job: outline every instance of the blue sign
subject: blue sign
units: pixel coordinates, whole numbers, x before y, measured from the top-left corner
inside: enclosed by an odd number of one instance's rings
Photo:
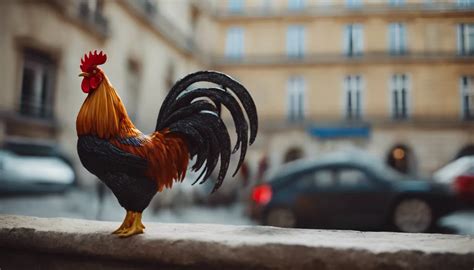
[[[318,137],[323,139],[342,138],[368,138],[370,135],[370,131],[371,131],[369,126],[313,126],[308,129],[308,133],[313,136]]]

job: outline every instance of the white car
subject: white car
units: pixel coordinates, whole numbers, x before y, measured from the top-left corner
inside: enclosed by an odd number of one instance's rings
[[[441,168],[434,173],[433,176],[434,181],[440,183],[451,185],[459,175],[474,175],[474,156],[465,156],[460,158],[459,158]]]
[[[62,191],[74,184],[75,178],[75,173],[72,167],[59,157],[53,156],[30,156],[18,155],[9,151],[0,149],[0,192],[53,192]]]

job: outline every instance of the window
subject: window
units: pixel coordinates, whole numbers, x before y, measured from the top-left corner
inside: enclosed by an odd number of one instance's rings
[[[370,185],[369,178],[366,174],[366,173],[362,171],[359,169],[350,168],[346,168],[339,171],[338,172],[338,185],[342,187],[354,187],[365,186]]]
[[[360,75],[350,75],[346,77],[344,83],[345,113],[346,119],[360,119],[361,117],[362,90],[362,79]]]
[[[463,119],[468,120],[473,120],[474,118],[474,76],[462,76],[461,79],[461,95],[462,115]]]
[[[52,118],[53,114],[54,79],[56,70],[56,66],[53,60],[47,55],[39,51],[27,49],[24,53],[24,59],[22,73],[21,95],[20,106],[20,114],[28,116],[42,118]]]
[[[228,0],[228,10],[231,12],[242,12],[243,10],[244,4],[243,0]]]
[[[335,171],[328,169],[317,169],[316,171],[312,171],[305,174],[297,181],[297,186],[303,189],[310,188],[322,189],[334,187],[336,183]]]
[[[458,27],[458,50],[461,55],[470,55],[474,54],[474,24],[459,24]]]
[[[262,5],[262,11],[267,12],[271,10],[272,6],[272,0],[263,0]]]
[[[289,57],[296,58],[300,58],[304,56],[304,52],[305,48],[304,49],[305,37],[305,29],[303,26],[299,25],[292,25],[288,27],[287,34],[286,39],[287,37],[287,54]]]
[[[158,9],[156,0],[144,0],[143,5],[145,11],[148,15],[152,15],[152,16],[156,14]]]
[[[126,96],[122,99],[124,102],[128,113],[132,121],[136,121],[136,117],[138,108],[138,104],[140,93],[140,84],[141,80],[140,71],[140,67],[139,63],[130,59],[127,64],[126,81],[126,89],[123,91],[126,91]]]
[[[388,1],[391,6],[401,6],[405,4],[405,0],[390,0]]]
[[[240,58],[243,56],[244,44],[244,32],[243,28],[239,27],[232,27],[227,30],[226,48],[226,56],[230,58]]]
[[[344,36],[344,50],[346,55],[351,56],[357,56],[362,54],[363,48],[363,29],[362,25],[358,24],[351,24],[346,26]]]
[[[104,0],[81,0],[79,3],[79,11],[81,16],[87,18],[91,20],[97,20],[101,16],[104,4]]]
[[[288,9],[291,10],[302,10],[304,7],[304,0],[288,0]]]
[[[346,0],[346,6],[349,8],[358,8],[362,7],[362,0]]]
[[[405,74],[394,74],[391,79],[390,85],[391,97],[392,118],[397,119],[408,119],[408,76]]]
[[[297,147],[291,147],[285,154],[284,159],[284,163],[286,163],[300,159],[304,157],[304,152],[301,148]]]
[[[473,7],[474,5],[474,0],[457,0],[457,5],[460,7]]]
[[[79,15],[82,21],[89,24],[93,24],[93,29],[103,34],[107,34],[109,29],[108,26],[108,19],[104,16],[103,11],[105,3],[105,0],[78,0],[79,5],[78,7],[79,11]],[[145,5],[143,5],[143,6],[145,10]],[[147,12],[149,11],[144,10]]]
[[[400,23],[391,23],[389,26],[389,49],[391,54],[402,54],[406,53],[406,29],[404,24]]]
[[[288,97],[288,117],[290,121],[296,121],[304,119],[304,109],[305,87],[305,81],[303,77],[299,76],[294,76],[289,78],[287,87]]]

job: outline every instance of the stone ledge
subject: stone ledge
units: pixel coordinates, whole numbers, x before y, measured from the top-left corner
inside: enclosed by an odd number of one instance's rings
[[[474,266],[474,238],[470,236],[431,234],[404,234],[400,233],[288,229],[258,226],[237,226],[206,224],[180,224],[146,223],[147,228],[145,234],[126,239],[120,239],[110,233],[120,223],[57,218],[53,219],[17,216],[0,216],[0,269],[24,269],[28,268],[43,269],[183,269],[467,269],[472,270]]]

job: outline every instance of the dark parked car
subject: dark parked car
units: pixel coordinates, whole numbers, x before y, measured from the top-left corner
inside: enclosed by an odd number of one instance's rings
[[[255,187],[252,193],[252,202],[250,208],[250,214],[262,224],[286,227],[310,227],[342,229],[395,230],[407,232],[424,232],[429,231],[440,217],[454,210],[456,205],[455,198],[451,190],[444,185],[436,184],[426,180],[415,179],[401,175],[378,160],[358,154],[336,154],[327,158],[314,161],[297,161],[286,166],[272,176],[264,183]]]

